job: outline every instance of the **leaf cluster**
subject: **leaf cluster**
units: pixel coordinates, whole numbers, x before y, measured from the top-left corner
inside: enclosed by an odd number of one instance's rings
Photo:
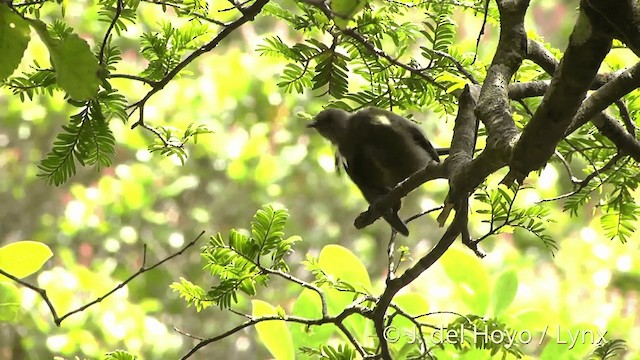
[[[269,279],[269,274],[275,272],[286,272],[290,269],[283,258],[292,251],[292,246],[301,239],[297,235],[284,239],[284,227],[288,218],[288,211],[284,209],[275,209],[269,205],[265,205],[255,214],[251,223],[251,236],[235,229],[230,231],[226,240],[219,233],[211,238],[208,244],[203,248],[202,255],[206,263],[204,267],[211,275],[220,281],[205,294],[203,290],[183,279],[180,284],[174,283],[171,287],[191,304],[195,305],[199,310],[208,306],[207,303],[218,305],[222,309],[227,308],[238,301],[237,294],[239,290],[250,296],[256,295],[256,286],[266,286]]]
[[[368,106],[375,106],[383,108],[419,109],[430,108],[436,111],[453,112],[454,99],[451,92],[463,86],[465,81],[451,59],[473,68],[471,58],[456,51],[453,45],[456,26],[451,15],[455,5],[447,1],[433,5],[428,2],[421,2],[416,6],[425,11],[425,18],[419,25],[411,22],[401,22],[393,14],[410,12],[410,8],[401,6],[392,2],[367,6],[354,20],[356,26],[347,30],[338,28],[321,13],[308,5],[298,4],[299,13],[290,12],[274,4],[267,5],[266,12],[284,21],[294,28],[304,28],[306,32],[326,35],[332,39],[331,43],[323,43],[317,40],[308,40],[288,46],[278,37],[267,38],[258,50],[262,55],[278,56],[288,61],[279,84],[285,91],[302,93],[307,90],[314,90],[319,96],[329,94],[333,99],[331,106],[352,110]],[[426,39],[419,58],[415,57],[418,38]],[[399,61],[406,61],[410,65],[405,65]],[[382,56],[380,51],[389,56]]]
[[[486,215],[490,218],[481,221],[489,224],[490,228],[488,232],[476,241],[481,241],[490,236],[502,233],[513,228],[521,228],[533,234],[540,239],[548,250],[552,253],[558,249],[556,242],[551,236],[546,233],[547,224],[554,221],[550,216],[550,210],[542,204],[536,204],[522,208],[514,205],[517,194],[521,189],[517,189],[511,196],[511,192],[500,187],[488,190],[485,186],[474,194],[474,199],[490,206],[488,209],[479,209],[475,211],[480,214]]]

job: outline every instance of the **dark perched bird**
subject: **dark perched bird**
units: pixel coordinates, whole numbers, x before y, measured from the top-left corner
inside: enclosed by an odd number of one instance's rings
[[[321,135],[337,146],[336,165],[342,164],[350,178],[358,187],[367,201],[371,204],[402,181],[425,166],[431,161],[439,162],[438,154],[419,127],[408,119],[386,110],[371,107],[352,113],[334,108],[321,111],[307,127],[316,129]],[[401,205],[400,201],[383,214],[383,218],[398,232],[407,236],[409,231],[397,213]]]

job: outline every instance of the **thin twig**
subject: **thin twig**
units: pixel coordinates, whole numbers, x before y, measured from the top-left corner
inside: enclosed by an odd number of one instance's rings
[[[46,293],[45,289],[38,287],[20,279],[0,269],[0,274],[5,276],[11,279],[17,283],[30,289],[38,293],[48,306],[53,317],[54,323],[58,326],[68,317],[74,314],[81,312],[94,305],[104,300],[136,278],[144,273],[154,269],[166,262],[184,253],[189,248],[193,246],[202,236],[206,232],[202,231],[197,237],[178,251],[159,261],[150,267],[146,267],[146,243],[143,247],[143,262],[139,270],[120,283],[111,290],[103,295],[88,303],[59,317],[51,301]]]

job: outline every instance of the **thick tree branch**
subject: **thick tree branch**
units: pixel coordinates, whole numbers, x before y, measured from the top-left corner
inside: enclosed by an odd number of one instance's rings
[[[569,45],[564,56],[538,109],[526,126],[514,150],[509,175],[502,181],[508,185],[515,180],[522,182],[529,172],[542,167],[552,155],[558,142],[562,139],[593,80],[603,59],[610,50],[612,38],[598,30],[595,25],[585,13],[581,11],[571,36]]]
[[[636,0],[618,0],[614,1],[608,0],[581,0],[581,7],[586,15],[587,15],[600,31],[605,31],[611,36],[619,40],[625,44],[638,56],[640,56],[640,7]]]
[[[592,119],[592,122],[601,133],[608,138],[624,153],[629,155],[638,162],[640,162],[640,141],[631,134],[615,119],[609,115],[601,112]]]
[[[524,25],[524,17],[529,1],[498,1],[498,6],[501,18],[501,32],[497,50],[479,95],[472,91],[469,93],[475,102],[474,95],[478,98],[474,113],[485,125],[488,133],[487,146],[479,156],[469,162],[465,162],[463,166],[452,166],[450,174],[450,191],[446,205],[449,210],[452,205],[465,199],[488,175],[506,165],[519,134],[510,112],[508,92],[508,83],[521,64],[526,50],[527,40]],[[445,209],[438,219],[439,223],[443,225],[449,213]]]
[[[606,83],[596,91],[591,94],[581,105],[565,134],[569,134],[576,130],[583,125],[597,114],[602,111],[622,97],[640,86],[640,62],[634,66],[616,74],[611,80]]]
[[[494,154],[506,162],[510,156],[511,150],[518,136],[518,131],[511,115],[507,89],[510,79],[520,66],[526,52],[527,40],[524,24],[524,16],[529,3],[528,0],[518,1],[497,1],[500,14],[500,35],[498,46],[480,93],[476,114],[485,125],[489,134],[487,141],[488,148],[493,148]]]

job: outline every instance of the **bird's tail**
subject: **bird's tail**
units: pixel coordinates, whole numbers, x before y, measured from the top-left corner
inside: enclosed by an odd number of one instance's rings
[[[396,211],[390,211],[384,215],[383,216],[383,217],[390,225],[393,229],[404,236],[408,236],[409,235],[409,231],[405,224],[399,217]]]

